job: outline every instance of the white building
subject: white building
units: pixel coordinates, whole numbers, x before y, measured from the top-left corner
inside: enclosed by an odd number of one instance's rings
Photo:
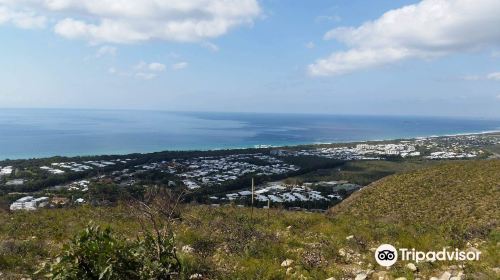
[[[11,166],[8,166],[4,167],[0,167],[0,176],[5,176],[10,175],[13,171],[13,167]]]
[[[22,210],[35,210],[39,208],[45,207],[48,203],[49,198],[47,197],[34,198],[33,196],[28,196],[21,198],[11,204],[10,209],[11,211]]]

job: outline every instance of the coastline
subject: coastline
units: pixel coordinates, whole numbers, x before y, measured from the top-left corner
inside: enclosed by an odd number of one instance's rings
[[[57,157],[67,158],[88,157],[96,157],[117,156],[122,157],[132,155],[144,155],[167,152],[180,153],[199,152],[222,151],[257,150],[269,149],[290,148],[310,147],[329,145],[350,144],[365,143],[382,142],[405,141],[432,138],[451,137],[481,135],[500,134],[500,130],[486,130],[488,131],[474,132],[464,132],[451,134],[435,135],[411,137],[389,138],[385,139],[363,140],[354,140],[330,142],[319,142],[282,145],[271,145],[263,144],[250,146],[246,146],[222,148],[192,149],[172,150],[167,149],[148,152],[135,152],[113,153],[88,154],[58,155],[35,157],[4,158],[0,156],[0,162],[6,161],[23,160],[35,160],[52,158]]]

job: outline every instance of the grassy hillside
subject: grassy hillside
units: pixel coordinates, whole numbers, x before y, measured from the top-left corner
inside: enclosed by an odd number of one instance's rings
[[[439,276],[448,271],[455,275],[461,273],[472,279],[498,279],[500,242],[498,202],[500,198],[500,161],[481,161],[453,162],[384,178],[354,195],[327,214],[292,212],[276,209],[267,210],[232,207],[215,208],[206,206],[184,205],[180,208],[180,219],[174,223],[175,241],[182,267],[182,278],[186,279],[200,273],[202,279],[325,279],[332,277],[339,279],[352,279],[365,273],[368,279],[394,279],[398,277],[427,279],[432,276]],[[102,226],[110,226],[114,233],[126,239],[132,240],[142,233],[139,218],[125,205],[117,207],[105,208],[84,207],[69,209],[58,209],[33,212],[0,213],[0,279],[17,279],[30,276],[44,260],[58,256],[64,244],[87,225],[90,220]],[[481,262],[456,263],[452,262],[419,263],[415,272],[408,268],[405,263],[399,262],[388,270],[377,265],[373,257],[373,249],[382,243],[424,250],[440,250],[445,246],[467,249],[473,247],[483,251]]]
[[[500,220],[500,161],[496,160],[472,162],[468,161],[448,163],[403,174],[387,177],[361,190],[330,211],[333,213],[375,221],[408,225],[416,224],[427,227],[445,227],[456,228],[466,232],[471,235],[481,235],[499,226]]]

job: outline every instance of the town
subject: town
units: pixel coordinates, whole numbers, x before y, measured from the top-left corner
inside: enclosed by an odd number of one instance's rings
[[[361,186],[344,181],[332,181],[308,182],[300,184],[287,184],[281,181],[276,182],[270,182],[257,187],[256,188],[253,193],[256,201],[261,202],[279,203],[288,202],[328,201],[335,200],[342,200],[347,193],[351,193],[362,188]],[[231,201],[248,202],[252,194],[251,189],[246,189],[238,192],[225,194],[225,197],[212,196],[209,198],[215,202],[220,201]],[[320,185],[324,189],[328,189],[328,191],[320,191],[316,190]]]
[[[333,159],[350,160],[379,160],[388,157],[396,156],[401,158],[412,157],[423,157],[429,159],[457,159],[474,158],[484,154],[483,147],[490,146],[500,143],[500,136],[496,135],[487,135],[477,134],[475,135],[464,135],[437,137],[425,137],[408,140],[404,140],[388,143],[365,143],[338,145],[331,147],[324,147],[309,149],[292,150],[278,149],[271,151],[271,154],[282,156],[315,156]]]
[[[184,157],[181,153],[174,156],[165,156],[163,160],[150,159],[148,154],[143,155],[107,157],[103,159],[86,159],[70,158],[66,160],[41,160],[39,165],[27,161],[7,162],[0,162],[0,189],[4,194],[15,198],[11,203],[10,210],[34,210],[41,207],[53,207],[63,205],[77,205],[93,202],[96,198],[91,199],[88,194],[91,189],[104,185],[109,185],[124,189],[131,187],[142,187],[152,184],[164,184],[171,188],[184,189],[195,196],[199,193],[207,198],[200,200],[213,205],[225,203],[234,203],[248,205],[252,193],[247,182],[251,177],[260,180],[255,189],[254,198],[257,204],[265,207],[268,203],[293,205],[302,203],[323,202],[334,203],[345,198],[351,193],[364,187],[344,181],[317,181],[288,184],[282,181],[288,177],[319,168],[317,158],[323,158],[332,166],[343,161],[418,160],[422,161],[485,158],[499,155],[488,151],[487,147],[500,144],[499,134],[478,134],[438,137],[433,137],[388,141],[379,141],[296,147],[268,147],[246,150],[232,150],[207,153],[203,152]],[[34,191],[21,191],[29,185]],[[60,199],[65,196],[68,200]]]

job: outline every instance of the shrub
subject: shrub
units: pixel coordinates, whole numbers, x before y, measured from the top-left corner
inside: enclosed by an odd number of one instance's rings
[[[166,279],[170,279],[180,271],[180,265],[175,252],[173,234],[160,232],[156,235],[147,232],[142,239],[130,242],[115,236],[110,228],[103,229],[95,225],[90,225],[68,244],[64,246],[63,253],[50,263],[44,265],[37,273],[51,279]]]

